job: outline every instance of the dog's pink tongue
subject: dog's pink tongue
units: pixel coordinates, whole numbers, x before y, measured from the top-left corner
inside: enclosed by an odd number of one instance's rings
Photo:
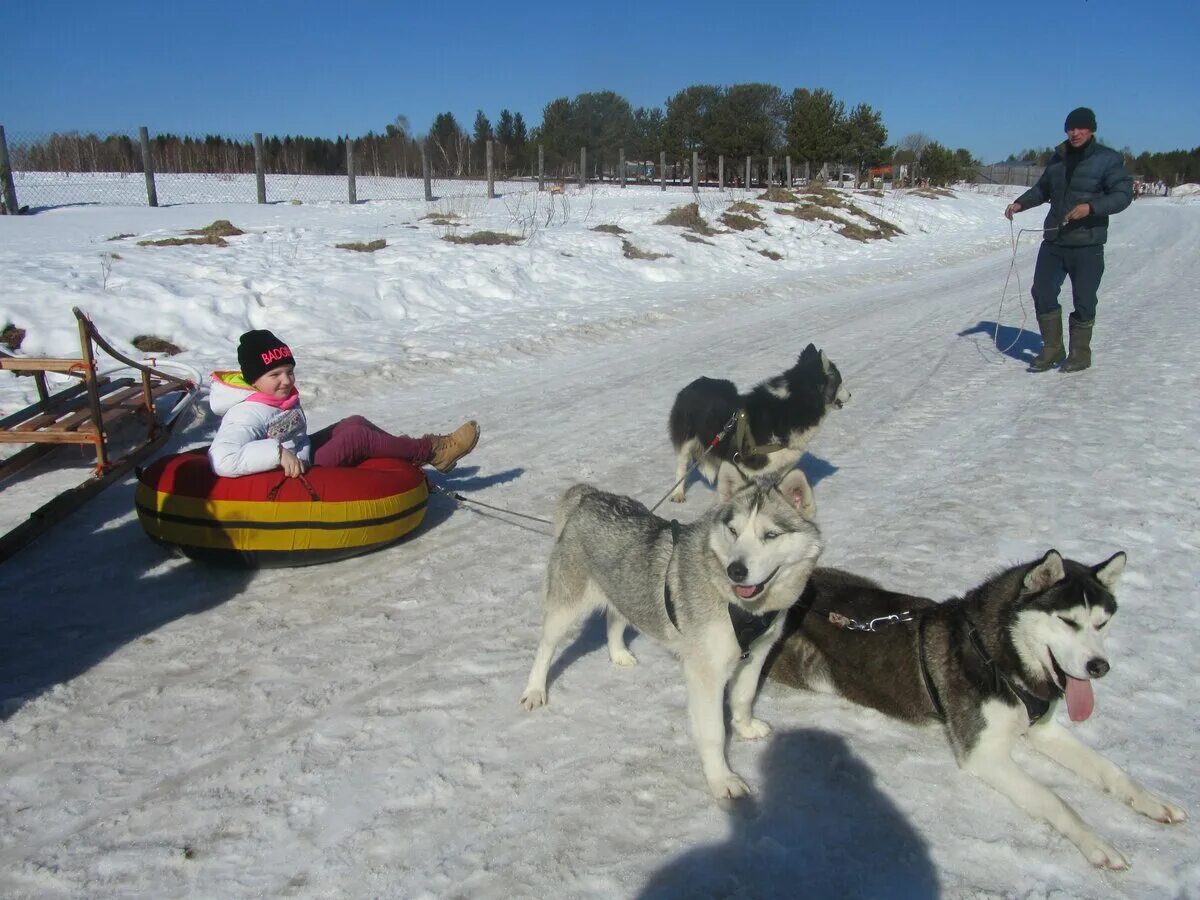
[[[1072,721],[1081,722],[1089,718],[1093,711],[1094,705],[1094,694],[1090,680],[1083,680],[1067,676],[1067,682],[1065,694],[1069,717]]]
[[[734,588],[736,594],[741,598],[748,599],[754,596],[757,590],[757,585],[735,585]]]

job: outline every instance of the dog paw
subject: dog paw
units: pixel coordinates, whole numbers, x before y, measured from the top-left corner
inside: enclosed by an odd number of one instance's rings
[[[761,720],[755,718],[751,718],[747,721],[743,722],[733,722],[734,729],[738,737],[744,740],[758,740],[766,737],[771,733],[772,729],[769,724]]]
[[[530,688],[525,691],[521,697],[520,703],[528,712],[546,704],[546,693],[543,689]]]
[[[685,494],[681,491],[676,491],[670,495],[670,501],[676,503],[681,503],[685,502]]]
[[[1139,813],[1162,824],[1179,824],[1187,819],[1187,812],[1180,807],[1170,802],[1161,800],[1149,794],[1145,794],[1133,798],[1130,802],[1131,807]]]
[[[613,664],[619,667],[629,667],[637,665],[638,661],[634,655],[624,648],[614,651],[610,649],[610,658]]]
[[[1090,863],[1099,868],[1119,871],[1126,870],[1130,867],[1130,863],[1116,848],[1097,837],[1093,837],[1082,843],[1080,848]]]
[[[816,519],[817,511],[815,503],[810,502],[802,505],[800,510],[802,517],[809,521],[813,521]]]
[[[711,781],[709,785],[713,795],[717,800],[736,799],[749,796],[751,792],[747,784],[738,776],[732,772],[728,772],[724,777]]]

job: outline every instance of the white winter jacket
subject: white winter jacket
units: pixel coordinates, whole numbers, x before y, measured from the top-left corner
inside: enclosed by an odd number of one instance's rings
[[[223,418],[209,450],[210,464],[218,476],[236,477],[279,468],[281,447],[290,450],[306,465],[311,465],[311,449],[305,416],[298,402],[288,410],[250,399],[256,393],[237,371],[220,371],[212,373],[209,403],[214,414]]]

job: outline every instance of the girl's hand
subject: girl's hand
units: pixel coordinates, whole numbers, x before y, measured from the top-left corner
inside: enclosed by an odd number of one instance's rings
[[[287,477],[292,478],[298,477],[304,473],[305,469],[304,465],[292,451],[281,447],[280,452],[280,463]]]

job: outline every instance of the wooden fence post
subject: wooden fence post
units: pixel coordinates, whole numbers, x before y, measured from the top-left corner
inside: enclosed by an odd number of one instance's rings
[[[257,197],[257,203],[266,205],[265,160],[264,146],[261,133],[255,132],[253,136],[254,140],[254,149]]]
[[[810,162],[806,158],[804,171],[806,172],[804,177],[806,186],[810,181],[811,177],[810,172]]]
[[[751,188],[751,157],[747,155],[745,163],[745,189],[748,190]]]
[[[545,191],[544,162],[544,146],[541,144],[538,145],[538,191]]]
[[[666,151],[660,151],[660,190],[666,192]]]
[[[767,190],[770,191],[774,184],[774,177],[775,173],[774,164],[774,156],[768,156],[767,167]]]
[[[578,181],[578,185],[581,190],[585,187],[586,177],[586,147],[581,147],[580,152],[580,167]]]
[[[699,185],[699,162],[698,151],[692,151],[691,180],[693,192],[697,192]]]
[[[433,201],[431,170],[426,141],[422,141],[420,145],[422,171],[424,184],[424,193],[425,201],[429,202]]]
[[[623,190],[626,186],[626,171],[625,152],[623,148],[620,148],[618,158],[620,186]]]
[[[353,205],[357,203],[356,190],[356,183],[353,152],[354,141],[347,136],[346,145],[346,163],[348,179],[348,200],[349,204]]]
[[[5,210],[9,215],[17,215],[20,210],[18,203],[5,134],[4,127],[0,124],[0,178],[2,182],[3,199]]]
[[[718,156],[718,189],[724,191],[724,158],[723,154]]]
[[[151,147],[147,126],[140,126],[139,133],[148,199],[148,205],[152,207],[158,207]]]
[[[495,199],[494,174],[494,157],[493,140],[489,139],[486,142],[486,166],[487,188],[487,195],[488,199]]]
[[[786,174],[786,182],[785,187],[790,190],[792,186],[792,164],[790,155],[785,156]]]

